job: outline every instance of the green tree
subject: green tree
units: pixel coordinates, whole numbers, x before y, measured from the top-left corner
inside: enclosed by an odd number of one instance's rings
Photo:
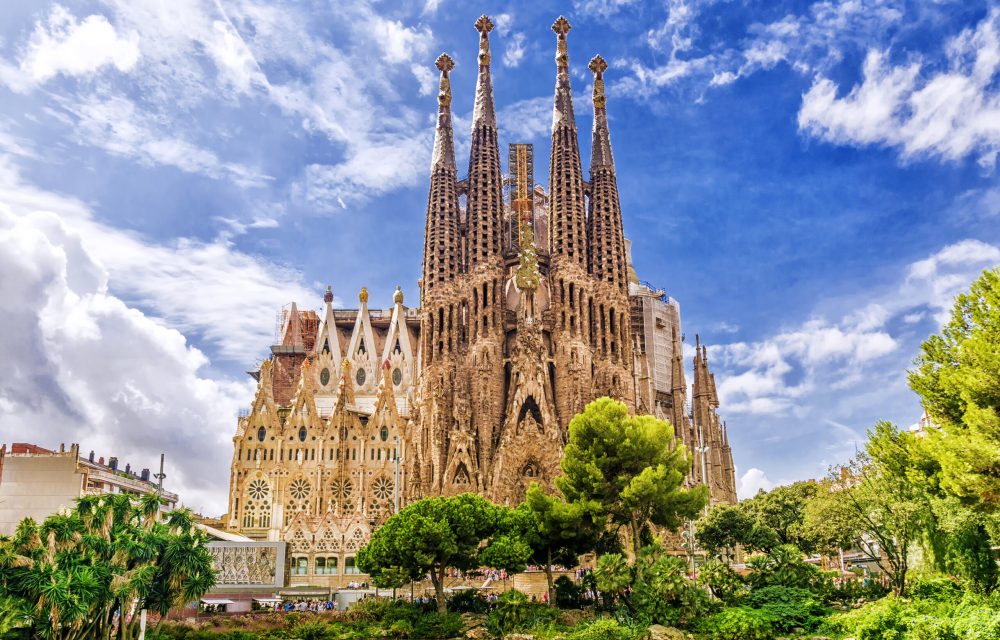
[[[556,478],[556,484],[570,502],[594,502],[600,505],[613,527],[625,529],[631,555],[635,558],[641,545],[642,533],[649,523],[675,531],[685,519],[694,518],[707,501],[707,488],[703,486],[685,490],[682,484],[691,467],[691,462],[683,445],[675,441],[673,429],[669,423],[647,415],[629,417],[626,405],[608,398],[600,398],[588,404],[584,411],[573,418],[569,428],[569,439],[561,461],[563,475]]]
[[[205,547],[206,536],[194,526],[190,512],[179,510],[168,513],[163,521],[159,516],[160,500],[154,495],[135,499],[125,494],[81,497],[73,511],[52,515],[40,525],[28,518],[19,525],[13,537],[0,541],[0,585],[3,593],[23,603],[31,618],[27,623],[36,637],[63,639],[95,638],[127,640],[137,636],[140,613],[144,608],[165,615],[169,609],[200,597],[215,583],[211,557]]]
[[[803,519],[800,530],[802,538],[808,542],[808,547],[829,555],[837,555],[841,550],[857,547],[861,539],[861,521],[856,511],[842,493],[838,484],[829,479],[819,482],[816,494],[804,504]]]
[[[594,549],[606,525],[606,520],[600,514],[600,505],[589,501],[567,502],[559,497],[547,494],[539,484],[532,484],[527,491],[525,499],[517,511],[522,515],[523,539],[531,549],[530,563],[545,567],[550,606],[555,606],[555,591],[553,579],[553,564],[575,566],[579,556]]]
[[[969,293],[960,294],[956,299],[950,319],[939,335],[932,336],[923,343],[921,354],[916,361],[917,368],[909,373],[909,385],[920,395],[924,406],[941,431],[931,430],[929,437],[934,446],[934,454],[941,466],[941,487],[945,492],[990,511],[1000,508],[1000,267],[984,272],[971,286]]]
[[[718,505],[710,510],[706,517],[698,522],[696,530],[696,537],[699,544],[711,554],[721,558],[730,558],[735,555],[736,547],[742,547],[748,551],[759,551],[771,549],[779,544],[775,530],[753,519],[741,505]]]
[[[765,535],[766,528],[774,532],[774,538],[767,545],[758,548],[770,549],[780,544],[792,544],[807,552],[812,551],[810,541],[804,536],[802,531],[805,505],[817,494],[818,485],[814,480],[796,482],[791,485],[777,487],[767,492],[761,491],[755,496],[739,504],[754,521],[761,535]],[[764,537],[759,541],[764,544]]]
[[[518,538],[514,526],[518,519],[511,508],[496,505],[477,495],[467,493],[452,497],[433,497],[420,500],[406,507],[388,519],[372,536],[370,540],[357,554],[357,566],[381,586],[397,586],[402,575],[412,580],[429,574],[434,587],[439,612],[446,613],[447,605],[444,595],[444,580],[448,568],[466,570],[486,566],[513,571],[522,571],[531,551],[527,544]]]
[[[931,506],[927,495],[920,483],[914,481],[912,473],[913,463],[912,454],[914,435],[907,432],[901,432],[889,422],[880,422],[869,432],[865,448],[850,463],[847,476],[833,479],[842,484],[841,492],[857,518],[862,536],[861,550],[889,576],[894,591],[898,596],[905,593],[910,548],[924,533],[931,517]]]

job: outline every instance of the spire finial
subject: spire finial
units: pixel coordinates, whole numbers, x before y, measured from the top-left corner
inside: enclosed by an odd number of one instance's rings
[[[495,26],[489,17],[485,15],[481,15],[475,23],[475,27],[480,34],[480,43],[479,62],[480,66],[489,66],[491,58],[489,48],[489,44],[488,35]]]
[[[324,297],[324,302],[329,304],[333,302],[333,298],[332,287],[328,285],[325,292]]]
[[[366,305],[368,301],[369,295],[366,287],[362,287],[359,293],[359,301],[362,305]]]
[[[402,305],[404,298],[403,293],[401,289],[401,286],[397,285],[393,298],[395,304]]]
[[[452,97],[450,84],[449,73],[455,66],[453,59],[446,53],[442,53],[437,59],[435,63],[436,67],[440,70],[439,92],[438,99],[439,105],[443,107],[450,107]]]
[[[594,74],[593,102],[595,107],[602,108],[606,106],[605,90],[603,76],[604,71],[608,68],[607,62],[600,55],[596,55],[589,63],[589,68]]]
[[[568,54],[566,40],[566,36],[572,27],[568,20],[563,16],[559,16],[552,26],[552,30],[557,34],[557,50],[556,61],[558,66],[563,67],[568,67]]]

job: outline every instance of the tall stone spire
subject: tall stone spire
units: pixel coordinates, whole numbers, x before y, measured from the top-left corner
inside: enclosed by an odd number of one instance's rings
[[[423,273],[424,292],[428,294],[434,291],[435,286],[454,279],[458,273],[458,221],[459,209],[454,144],[450,105],[452,99],[449,74],[454,67],[454,61],[446,54],[441,54],[435,63],[440,72],[440,89],[438,97],[438,117],[432,159],[426,222]]]
[[[561,15],[551,27],[557,37],[557,50],[556,57],[557,73],[554,100],[550,173],[550,252],[554,259],[563,256],[585,269],[587,265],[585,229],[586,225],[582,173],[577,134],[573,110],[566,36],[571,28],[570,23]]]
[[[450,107],[452,98],[450,80],[450,71],[455,67],[454,62],[446,53],[442,53],[434,63],[440,72],[438,103],[438,116],[431,167],[432,173],[440,164],[454,171],[456,165],[455,160],[453,133]]]
[[[488,35],[494,25],[485,14],[476,21],[475,26],[480,35],[479,66],[473,116],[468,185],[467,219],[468,223],[468,267],[470,271],[478,264],[499,260],[503,209],[503,189],[493,92],[490,71],[490,55]]]
[[[606,100],[603,75],[608,66],[605,60],[599,54],[590,61],[589,68],[594,74],[593,102],[594,112],[592,155],[590,173],[590,212],[588,220],[588,241],[589,269],[597,279],[611,284],[620,291],[627,293],[627,272],[624,233],[606,110]]]

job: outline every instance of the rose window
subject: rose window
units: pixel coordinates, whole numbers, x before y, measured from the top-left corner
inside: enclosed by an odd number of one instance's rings
[[[304,500],[309,496],[311,489],[310,484],[305,480],[300,478],[293,481],[290,486],[290,495],[297,500]]]
[[[380,477],[373,482],[373,493],[376,498],[380,500],[386,500],[392,497],[393,491],[393,485],[386,477]]]
[[[353,492],[353,483],[348,479],[335,479],[331,485],[331,492],[334,499],[340,500],[344,500],[350,497]]]
[[[251,482],[248,487],[248,493],[250,497],[255,500],[263,500],[269,495],[269,485],[263,480],[258,479]]]

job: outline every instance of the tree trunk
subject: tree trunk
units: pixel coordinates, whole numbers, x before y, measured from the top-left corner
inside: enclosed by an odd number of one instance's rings
[[[443,615],[443,614],[447,613],[447,605],[445,600],[443,583],[444,581],[445,567],[441,567],[439,576],[436,568],[432,568],[430,572],[432,583],[435,589],[435,593],[438,613]]]
[[[629,523],[629,530],[631,539],[630,558],[633,561],[637,559],[640,545],[640,526],[638,521],[632,518]]]
[[[545,566],[545,571],[547,583],[548,602],[547,604],[551,607],[555,607],[555,600],[554,585],[552,575],[553,571],[552,566],[552,559],[551,548],[547,552],[547,562]]]

